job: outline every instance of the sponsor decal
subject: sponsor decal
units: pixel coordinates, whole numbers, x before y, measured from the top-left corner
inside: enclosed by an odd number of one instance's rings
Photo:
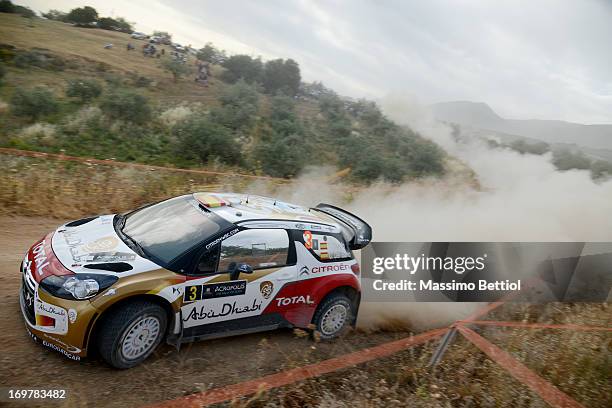
[[[42,342],[43,345],[56,351],[62,354],[66,357],[75,361],[80,361],[81,357],[77,355],[71,353],[58,346],[43,339]]]
[[[77,354],[83,351],[79,348],[75,346],[65,343],[59,339],[55,337],[51,336],[47,334],[44,334],[44,337],[46,337],[51,340],[57,343],[62,347],[68,352],[73,354]]]
[[[225,317],[240,314],[254,312],[261,310],[262,304],[264,302],[258,302],[256,298],[251,305],[238,306],[236,301],[229,303],[224,303],[220,309],[208,309],[206,304],[200,307],[194,307],[188,315],[182,320],[185,321],[210,319],[220,317]]]
[[[75,262],[80,262],[80,257],[78,254],[78,248],[82,243],[82,239],[79,237],[77,232],[73,231],[67,231],[63,233],[64,239],[69,249],[70,254]]]
[[[37,329],[47,332],[50,332],[63,334],[67,332],[68,326],[68,314],[66,310],[60,307],[42,301],[36,296],[34,301],[35,307],[35,317]]]
[[[350,269],[349,265],[345,264],[333,264],[335,265],[316,266],[311,268],[311,272],[314,274],[315,273],[336,272],[341,271],[345,271]]]
[[[277,298],[277,306],[287,306],[297,304],[314,304],[314,302],[311,298],[309,294],[305,296],[301,295],[302,296],[286,297]]]
[[[111,250],[117,247],[119,241],[116,237],[110,236],[108,237],[104,237],[88,243],[83,246],[82,249],[83,252],[91,253],[94,252],[106,252]]]
[[[44,268],[49,265],[45,251],[45,239],[31,249],[34,255],[34,259],[36,267],[36,272],[39,276],[43,276],[44,272]]]
[[[184,302],[191,302],[205,299],[225,297],[231,296],[244,295],[246,291],[247,284],[247,280],[238,280],[232,281],[208,284],[186,286],[183,298]]]
[[[75,322],[77,318],[77,314],[76,310],[71,308],[71,309],[68,310],[68,316],[70,323],[75,323]]]
[[[25,297],[24,300],[28,308],[32,308],[34,305],[34,298],[30,292],[30,291],[26,289],[24,292],[25,293]],[[25,289],[25,285],[24,283],[24,287]]]
[[[304,231],[303,236],[304,244],[306,249],[312,249],[312,232],[308,230],[306,231]]]
[[[224,240],[236,234],[240,230],[237,228],[233,230],[228,232],[222,236],[212,241],[205,246],[207,250],[214,246],[223,240]]]
[[[111,236],[98,239],[94,241],[84,244],[82,239],[77,231],[65,231],[63,236],[68,247],[72,258],[76,265],[80,266],[82,263],[91,262],[113,262],[132,261],[136,259],[136,254],[127,252],[111,251],[119,245],[119,240],[115,237]]]
[[[38,313],[49,316],[53,316],[64,317],[66,316],[66,312],[63,308],[52,305],[48,303],[44,303],[39,301],[36,305],[37,305],[37,313]]]
[[[28,259],[26,254],[26,257],[23,262],[23,273],[27,274],[28,273],[30,272],[32,262],[29,260]]]
[[[97,252],[95,253],[89,253],[80,257],[79,257],[81,262],[126,262],[133,261],[136,257],[136,255],[132,253],[122,252]]]
[[[310,271],[308,267],[307,266],[303,266],[300,270],[300,272],[299,276],[308,276],[310,273]]]
[[[272,282],[268,281],[265,281],[260,284],[260,291],[262,295],[265,299],[269,299],[273,292],[274,287]]]

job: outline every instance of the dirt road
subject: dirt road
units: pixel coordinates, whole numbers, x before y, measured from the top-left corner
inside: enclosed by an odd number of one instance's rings
[[[315,343],[308,338],[300,337],[290,330],[279,331],[200,342],[183,346],[179,352],[169,346],[163,346],[141,366],[125,371],[114,370],[98,359],[87,359],[82,362],[69,361],[60,354],[33,342],[26,333],[18,302],[20,278],[19,263],[28,247],[47,232],[63,222],[63,220],[32,217],[5,217],[0,217],[0,309],[2,324],[0,335],[1,358],[0,385],[7,387],[48,388],[64,388],[68,390],[68,399],[59,405],[64,406],[134,406],[163,400],[272,373],[285,368],[307,364],[368,346],[408,335],[404,332],[366,334],[361,332],[352,333],[342,340],[331,343]]]

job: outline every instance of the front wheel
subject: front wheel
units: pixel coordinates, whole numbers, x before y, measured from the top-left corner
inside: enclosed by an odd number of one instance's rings
[[[336,338],[344,334],[349,328],[353,318],[352,304],[348,298],[341,294],[335,294],[325,299],[319,306],[313,318],[313,322],[322,340],[328,340]]]
[[[121,306],[104,319],[99,331],[98,348],[103,359],[115,368],[126,369],[138,365],[150,355],[160,343],[165,333],[167,325],[167,316],[165,310],[158,304],[148,301],[138,300]]]

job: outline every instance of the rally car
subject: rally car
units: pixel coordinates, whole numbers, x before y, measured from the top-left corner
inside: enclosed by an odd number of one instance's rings
[[[355,323],[360,301],[359,266],[351,251],[368,246],[372,232],[370,226],[358,217],[342,209],[325,204],[307,208],[259,196],[224,193],[193,193],[155,203],[127,213],[92,217],[70,222],[45,236],[27,252],[21,266],[22,280],[20,303],[27,329],[32,338],[74,360],[79,360],[94,351],[115,368],[130,368],[144,361],[163,340],[178,347],[183,342],[288,327],[314,329],[322,339],[334,339]]]

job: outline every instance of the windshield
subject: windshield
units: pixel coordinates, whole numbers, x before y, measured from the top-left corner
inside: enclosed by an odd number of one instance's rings
[[[166,263],[170,263],[174,259],[212,235],[232,224],[199,207],[197,201],[191,196],[181,196],[158,203],[135,211],[126,216],[122,232],[138,244],[144,252]]]

